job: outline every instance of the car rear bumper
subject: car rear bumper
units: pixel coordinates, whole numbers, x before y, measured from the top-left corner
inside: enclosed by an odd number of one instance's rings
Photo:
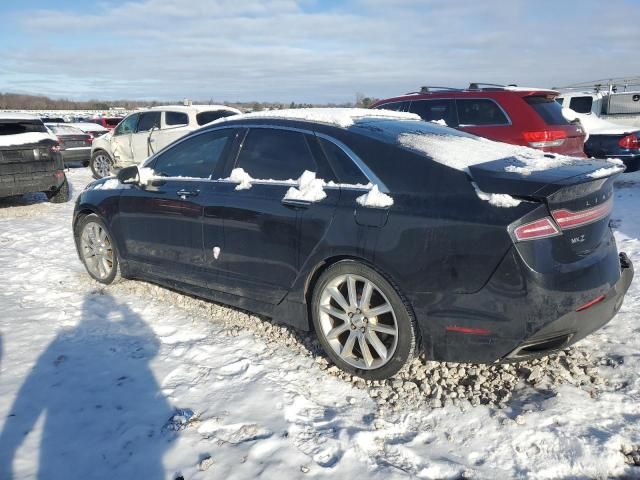
[[[91,147],[79,147],[77,148],[72,148],[61,151],[62,156],[64,162],[68,162],[79,161],[77,162],[89,161],[91,156]]]
[[[471,294],[409,294],[421,331],[426,354],[433,360],[456,362],[489,363],[500,361],[516,361],[549,354],[573,344],[604,325],[613,318],[621,306],[634,274],[633,266],[625,254],[618,255],[615,247],[609,247],[599,261],[581,270],[565,274],[557,273],[550,279],[531,270],[522,262],[514,248],[507,254],[487,284],[478,292]],[[599,300],[586,308],[581,308],[595,300]]]
[[[65,180],[64,170],[56,170],[58,171],[37,172],[21,174],[0,175],[0,197],[4,197],[35,192],[45,192],[54,191],[61,187]]]

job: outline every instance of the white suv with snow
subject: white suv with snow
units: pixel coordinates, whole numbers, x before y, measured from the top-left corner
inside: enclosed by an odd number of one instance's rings
[[[92,146],[90,165],[95,178],[100,178],[111,175],[115,170],[128,166],[141,163],[151,155],[158,151],[189,132],[197,129],[204,125],[220,118],[242,113],[235,108],[218,105],[193,105],[191,106],[159,106],[133,113],[123,119],[112,132],[95,139]]]

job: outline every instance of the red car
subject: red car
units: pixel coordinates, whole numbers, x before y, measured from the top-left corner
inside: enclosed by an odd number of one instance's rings
[[[98,118],[91,119],[91,122],[102,126],[110,130],[112,130],[119,124],[123,117],[102,117]]]
[[[445,87],[422,87],[420,91],[376,102],[371,108],[384,109],[416,113],[425,120],[445,124],[450,127],[493,140],[512,144],[532,147],[555,153],[580,157],[585,157],[584,151],[585,133],[581,126],[570,122],[563,117],[561,107],[554,99],[560,94],[553,90],[471,83],[468,89],[457,89]]]

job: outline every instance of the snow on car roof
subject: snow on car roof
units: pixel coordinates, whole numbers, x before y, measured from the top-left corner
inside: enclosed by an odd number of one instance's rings
[[[0,112],[0,120],[38,120],[40,117],[30,114],[18,112]]]
[[[154,106],[149,110],[169,110],[183,112],[194,112],[198,113],[206,111],[230,111],[236,113],[241,113],[241,111],[235,108],[229,106],[223,105],[192,105],[188,106],[182,105],[166,105],[162,106]]]
[[[421,121],[421,118],[416,114],[386,110],[367,109],[357,108],[304,108],[300,109],[293,109],[260,111],[219,119],[209,125],[226,121],[259,118],[284,119],[299,120],[324,123],[346,128],[354,124],[357,120],[364,119],[373,119],[378,118],[417,121]]]
[[[462,171],[468,171],[468,167],[479,164],[507,158],[514,159],[514,164],[506,167],[505,171],[527,175],[532,172],[555,168],[575,162],[575,158],[546,152],[528,147],[512,145],[472,136],[449,135],[443,130],[443,134],[425,133],[401,133],[398,137],[398,143],[406,148],[425,154],[437,162]]]

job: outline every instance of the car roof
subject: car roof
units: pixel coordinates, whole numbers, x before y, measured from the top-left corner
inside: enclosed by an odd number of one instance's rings
[[[40,120],[40,117],[31,114],[19,112],[0,112],[0,120]]]
[[[182,105],[165,105],[161,106],[154,106],[147,110],[169,110],[183,112],[187,113],[192,112],[200,113],[206,111],[218,111],[222,110],[227,111],[231,111],[237,113],[241,113],[241,111],[235,108],[223,105],[192,105],[188,106]],[[145,111],[144,109],[140,111]]]
[[[411,92],[401,95],[380,100],[373,105],[374,107],[382,104],[418,99],[443,98],[473,98],[490,97],[513,94],[523,97],[538,95],[552,95],[556,96],[560,93],[553,89],[533,87],[503,86],[488,86],[490,87],[460,89],[444,87],[423,87],[422,91]]]

